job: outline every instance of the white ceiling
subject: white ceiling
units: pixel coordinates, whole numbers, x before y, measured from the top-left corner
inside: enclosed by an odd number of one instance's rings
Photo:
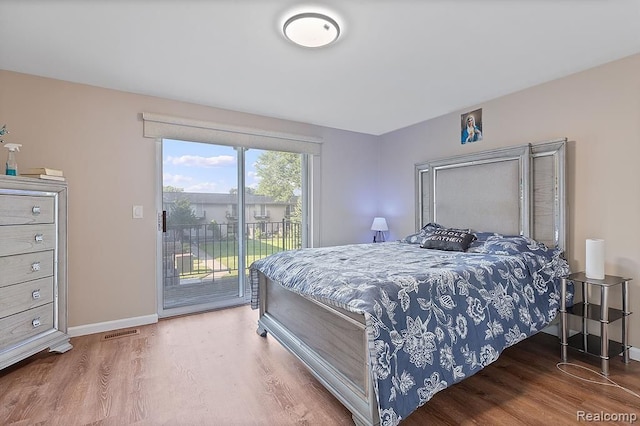
[[[80,83],[378,135],[607,62],[640,52],[640,0],[319,0],[311,3],[283,0],[91,0],[0,0],[0,68]],[[344,29],[337,43],[322,49],[305,49],[289,43],[280,32],[285,13],[298,10],[306,4],[313,11],[331,10]]]

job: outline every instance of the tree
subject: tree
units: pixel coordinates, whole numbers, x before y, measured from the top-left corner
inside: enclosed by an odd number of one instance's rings
[[[255,164],[256,173],[260,180],[255,192],[256,194],[269,196],[277,201],[284,202],[291,202],[294,196],[294,191],[301,188],[301,158],[299,154],[286,152],[270,151],[266,151],[259,156]]]
[[[291,213],[290,218],[291,222],[300,223],[302,223],[302,197],[297,197],[296,203],[293,212]]]
[[[167,222],[170,225],[194,225],[198,223],[198,220],[191,206],[190,201],[186,198],[178,198],[170,207]]]
[[[212,220],[208,226],[210,231],[212,232],[213,239],[216,240],[221,240],[222,236],[221,228],[220,226],[215,219],[213,220]]]
[[[266,151],[259,156],[256,162],[256,173],[260,180],[255,192],[256,194],[269,196],[277,201],[291,203],[294,207],[291,212],[290,220],[293,222],[301,223],[302,219],[302,198],[295,193],[300,190],[302,186],[302,173],[301,158],[300,154],[286,152],[272,151]]]

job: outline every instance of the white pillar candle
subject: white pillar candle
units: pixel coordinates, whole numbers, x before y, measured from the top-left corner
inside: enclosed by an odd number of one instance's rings
[[[604,239],[586,239],[586,274],[587,278],[597,279],[601,280],[605,278],[604,265],[605,261],[604,256]]]

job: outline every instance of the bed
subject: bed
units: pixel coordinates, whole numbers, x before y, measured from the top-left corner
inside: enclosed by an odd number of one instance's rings
[[[431,161],[416,165],[416,233],[396,242],[305,249],[278,253],[251,264],[252,307],[259,310],[258,333],[262,336],[271,335],[305,364],[317,379],[351,411],[355,425],[395,425],[441,390],[468,377],[496,360],[502,350],[543,329],[553,320],[559,310],[560,278],[570,272],[562,254],[565,246],[565,207],[564,172],[566,139]]]

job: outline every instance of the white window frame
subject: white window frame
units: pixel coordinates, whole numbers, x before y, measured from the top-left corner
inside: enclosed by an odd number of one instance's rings
[[[302,154],[302,183],[303,187],[302,247],[311,247],[319,243],[320,228],[318,221],[313,221],[314,213],[319,211],[320,178],[319,178],[322,138],[271,131],[261,129],[229,125],[212,122],[145,112],[142,116],[144,137],[156,139],[156,146],[157,182],[162,182],[162,139],[172,139],[256,149],[291,152]],[[156,205],[158,216],[158,230],[161,231],[162,197],[162,184],[157,184]],[[162,280],[162,243],[159,231],[157,245],[157,278]],[[158,292],[157,306],[159,317],[164,312],[162,294]],[[163,283],[158,283],[159,289]]]

